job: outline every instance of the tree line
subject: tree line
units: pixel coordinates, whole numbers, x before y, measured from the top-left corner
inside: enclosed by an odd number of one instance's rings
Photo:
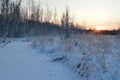
[[[39,2],[36,6],[34,0],[28,0],[27,3],[28,6],[22,6],[22,0],[1,0],[0,3],[1,3],[0,6],[0,37],[17,37],[27,35],[27,36],[32,35],[64,35],[67,37],[72,33],[88,33],[92,30],[87,30],[89,31],[85,32],[85,26],[76,25],[74,24],[74,20],[70,15],[69,8],[67,5],[65,12],[62,13],[60,24],[57,23],[57,19],[58,15],[57,14],[57,10],[55,9],[54,13],[52,13],[48,5],[47,5],[45,10],[42,8],[40,3]]]
[[[21,8],[22,2],[21,0],[11,1],[13,0],[1,0],[0,3],[1,3],[0,8],[0,36],[3,37],[13,37],[21,35],[28,35],[28,33],[31,34],[44,34],[48,32],[50,31],[48,30],[52,30],[51,29],[56,31],[57,34],[57,30],[61,35],[61,33],[65,33],[67,37],[69,34],[69,30],[68,32],[69,24],[73,27],[73,23],[72,22],[70,23],[70,18],[69,11],[69,7],[66,7],[66,9],[61,18],[61,23],[59,24],[57,24],[57,12],[55,8],[55,13],[54,11],[53,15],[49,8],[49,6],[46,7],[46,10],[45,10],[41,7],[40,3],[37,5],[36,6],[34,0],[28,0],[27,4],[28,6],[29,7],[22,6]]]

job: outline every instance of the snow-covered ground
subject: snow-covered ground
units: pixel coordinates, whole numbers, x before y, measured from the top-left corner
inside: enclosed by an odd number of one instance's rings
[[[70,69],[78,76],[80,80],[120,80],[120,37],[116,36],[97,35],[96,35],[74,35],[68,38],[54,37],[49,36],[33,37],[32,40],[33,42],[32,46],[38,49],[39,49],[40,52],[46,53],[50,53],[51,56],[53,60],[51,61],[56,62],[60,62],[64,64]],[[68,80],[67,78],[66,80]]]
[[[75,76],[75,74],[68,68],[62,64],[61,63],[53,62],[52,61],[52,57],[46,54],[42,54],[42,52],[38,52],[38,50],[36,50],[31,47],[30,48],[31,42],[26,42],[25,40],[19,39],[17,40],[12,40],[7,44],[3,46],[0,46],[0,80],[78,80]],[[3,45],[2,42],[1,44]]]
[[[73,35],[72,37],[66,38],[55,36],[57,37],[49,36],[39,36],[26,39],[27,38],[17,39],[13,39],[7,40],[0,42],[0,80],[120,80],[120,38],[119,36],[115,36],[95,35]]]

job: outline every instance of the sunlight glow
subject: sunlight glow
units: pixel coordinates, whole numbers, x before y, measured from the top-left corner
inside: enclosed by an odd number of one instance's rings
[[[95,26],[95,29],[98,30],[104,30],[104,26]]]
[[[69,14],[71,18],[74,17],[74,23],[76,23],[80,25],[82,25],[82,21],[83,22],[85,21],[88,26],[92,25],[94,26],[90,26],[93,27],[95,26],[96,29],[97,30],[110,30],[115,29],[119,26],[120,22],[120,8],[119,10],[120,5],[118,4],[120,4],[120,0],[33,0],[35,1],[35,4],[38,4],[39,2],[40,1],[40,7],[44,9],[43,13],[44,12],[46,12],[46,8],[48,4],[50,10],[52,13],[52,15],[54,15],[54,12],[56,8],[57,14],[57,19],[59,22],[60,24],[61,20],[61,17],[62,15],[65,11],[66,5],[70,6],[69,7]],[[25,6],[29,4],[26,2],[30,0],[28,0],[23,0],[23,2]],[[99,25],[103,25],[104,26],[100,26]],[[113,25],[118,25],[116,26]],[[53,18],[53,16],[51,17]],[[98,25],[97,27],[96,25]]]

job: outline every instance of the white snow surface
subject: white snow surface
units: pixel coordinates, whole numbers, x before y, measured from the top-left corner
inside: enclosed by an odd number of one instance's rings
[[[7,44],[1,43],[0,46],[0,80],[120,80],[120,37],[118,36],[95,35],[93,35],[89,34],[91,35],[74,35],[68,38],[57,37],[47,36],[40,36],[34,37],[27,39],[26,38],[22,39],[12,39],[11,42],[7,41]]]
[[[38,51],[45,53],[49,53],[52,57],[52,59],[56,62],[60,62],[67,66],[70,69],[79,77],[79,80],[120,80],[120,37],[118,36],[97,35],[95,35],[89,34],[91,35],[73,35],[68,38],[55,37],[47,36],[41,36],[33,37],[32,39],[33,43],[32,46],[38,49],[40,50]],[[66,80],[68,80],[67,78]]]
[[[27,42],[22,40],[13,40],[5,46],[1,47],[0,48],[0,80],[77,80],[79,79],[75,78],[75,74],[67,67],[64,65],[60,63],[54,62],[51,61],[51,57],[49,55],[45,54],[39,54],[43,52],[38,52],[38,50],[36,50],[31,47],[30,48],[31,42]]]

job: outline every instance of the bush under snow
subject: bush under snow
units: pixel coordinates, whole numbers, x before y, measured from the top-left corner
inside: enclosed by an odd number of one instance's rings
[[[41,53],[52,53],[53,60],[51,61],[57,61],[62,62],[71,69],[73,69],[71,70],[77,73],[77,74],[80,78],[80,80],[119,80],[120,78],[120,43],[120,39],[116,36],[95,35],[94,35],[73,35],[68,38],[54,37],[50,36],[38,37],[34,37],[32,38],[33,44],[31,45],[39,49]]]

